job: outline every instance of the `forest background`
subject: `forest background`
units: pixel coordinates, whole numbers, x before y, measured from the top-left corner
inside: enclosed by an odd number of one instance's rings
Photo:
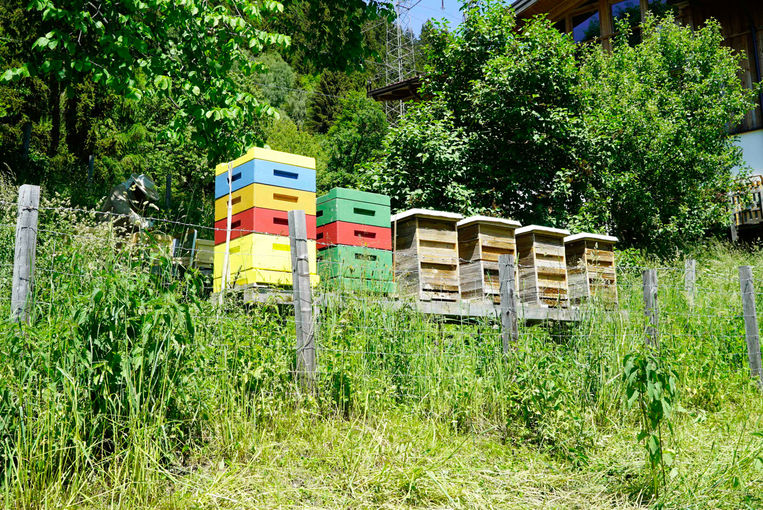
[[[743,160],[730,132],[752,106],[757,89],[744,89],[739,78],[740,56],[724,46],[720,25],[712,21],[696,30],[677,24],[666,2],[653,2],[653,16],[621,12],[611,52],[596,44],[577,44],[541,17],[521,24],[505,1],[463,2],[463,23],[456,28],[429,20],[413,38],[416,68],[424,77],[423,102],[409,105],[407,114],[390,125],[381,105],[366,97],[366,88],[381,85],[378,63],[386,59],[386,30],[396,22],[392,2],[355,0],[338,5],[325,0],[241,1],[228,5],[189,1],[176,5],[159,0],[145,2],[106,0],[98,4],[76,0],[9,0],[0,9],[0,170],[11,183],[38,183],[80,206],[95,207],[111,188],[133,174],[147,173],[161,189],[171,176],[172,201],[163,215],[190,223],[211,224],[214,166],[258,145],[317,158],[319,195],[334,186],[363,188],[391,195],[394,209],[424,207],[509,217],[522,221],[618,235],[623,245],[669,256],[710,234],[723,237],[729,213],[728,192],[734,190]]]

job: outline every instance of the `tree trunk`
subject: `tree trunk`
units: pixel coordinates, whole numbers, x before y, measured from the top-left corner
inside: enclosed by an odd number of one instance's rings
[[[68,151],[73,154],[79,163],[86,163],[88,158],[88,153],[86,145],[87,130],[82,128],[78,122],[79,94],[76,88],[72,87],[71,94],[66,97],[64,112],[64,120],[66,135],[66,140]]]
[[[61,88],[60,84],[56,79],[51,77],[49,87],[50,85],[49,96],[49,111],[52,119],[50,139],[50,144],[48,150],[48,156],[52,157],[56,155],[59,148],[61,133],[61,110],[60,105],[61,101],[60,92]]]

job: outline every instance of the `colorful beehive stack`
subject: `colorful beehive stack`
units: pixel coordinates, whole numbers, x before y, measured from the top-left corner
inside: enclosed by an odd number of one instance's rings
[[[392,247],[390,221],[390,200],[388,196],[348,189],[334,188],[317,200],[317,237],[319,252],[319,272],[329,285],[346,289],[389,293],[394,291],[392,267]]]
[[[259,148],[252,148],[243,156],[229,163],[220,164],[216,168],[215,193],[215,224],[214,291],[218,291],[222,288],[228,230],[228,203],[232,206],[228,259],[227,286],[236,286],[253,284],[288,285],[292,284],[290,244],[288,225],[288,210],[304,210],[307,218],[309,265],[313,286],[318,282],[316,260],[316,181],[315,160],[312,158]]]
[[[394,215],[392,219],[395,242],[394,264],[395,280],[398,292],[401,296],[412,295],[423,301],[439,300],[448,301],[460,300],[458,240],[456,223],[464,217],[460,214],[420,209],[414,209]]]
[[[460,284],[461,297],[465,299],[476,298],[488,298],[496,302],[500,301],[500,283],[498,275],[498,259],[500,255],[507,254],[516,255],[515,231],[520,225],[518,221],[482,216],[472,216],[457,222]]]
[[[592,296],[609,304],[616,305],[618,301],[616,279],[616,272],[614,256],[614,244],[618,241],[617,237],[585,233],[564,237],[565,252],[569,287],[569,297],[572,304],[578,304]]]
[[[534,225],[518,228],[515,233],[518,256],[519,278],[519,294],[521,302],[536,306],[565,307],[569,306],[567,272],[565,257],[564,238],[571,233],[566,230]]]

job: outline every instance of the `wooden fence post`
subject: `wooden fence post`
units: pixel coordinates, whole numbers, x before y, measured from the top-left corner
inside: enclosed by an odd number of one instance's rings
[[[690,307],[693,305],[696,293],[696,259],[687,259],[685,262],[685,269],[684,282],[685,290]]]
[[[658,290],[657,273],[655,269],[644,270],[642,275],[643,281],[643,296],[645,308],[645,312],[649,323],[646,329],[646,340],[648,345],[652,347],[658,347],[659,343],[658,334],[658,315],[657,294]]]
[[[17,223],[16,227],[15,250],[12,286],[11,311],[12,320],[29,323],[30,315],[31,296],[33,291],[34,282],[36,247],[40,190],[39,186],[31,185],[22,185],[19,189]]]
[[[753,281],[752,270],[751,266],[739,266],[739,270],[740,289],[743,307],[743,315],[745,323],[745,332],[748,354],[748,359],[751,375],[758,379],[758,383],[763,389],[763,372],[761,360],[761,355],[758,324],[757,321],[755,297],[755,287]]]
[[[514,259],[514,255],[506,254],[501,254],[498,261],[501,305],[502,345],[504,355],[509,353],[510,346],[515,348],[518,340],[518,321],[516,305],[515,269]]]
[[[297,375],[308,388],[312,389],[315,377],[316,365],[316,350],[314,330],[312,293],[309,270],[309,258],[307,242],[307,229],[305,212],[301,210],[293,210],[288,212],[293,283],[293,299],[295,314],[296,336],[296,359]]]

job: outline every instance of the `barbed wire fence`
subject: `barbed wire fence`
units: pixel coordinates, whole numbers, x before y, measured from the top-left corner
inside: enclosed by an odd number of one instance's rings
[[[412,404],[423,412],[459,421],[475,415],[511,412],[505,394],[544,386],[556,371],[572,366],[581,398],[600,399],[620,373],[623,355],[651,340],[653,349],[681,370],[712,379],[721,367],[762,380],[755,299],[761,299],[761,267],[698,267],[691,260],[683,267],[617,267],[618,307],[606,305],[594,299],[576,308],[575,321],[523,320],[514,312],[516,338],[507,353],[504,340],[506,305],[494,306],[495,313],[438,315],[420,312],[414,299],[395,299],[372,292],[354,292],[320,285],[312,289],[305,252],[306,236],[292,237],[292,248],[301,241],[303,248],[292,250],[292,285],[238,289],[226,289],[222,303],[217,299],[212,275],[201,275],[191,267],[194,247],[173,247],[171,238],[183,238],[191,229],[213,239],[215,228],[154,217],[151,230],[126,230],[119,225],[124,216],[69,207],[44,200],[33,207],[40,218],[34,228],[32,285],[23,302],[24,315],[13,315],[14,320],[28,323],[73,322],[76,309],[90,307],[98,292],[121,279],[129,280],[119,289],[130,289],[132,285],[151,285],[193,303],[189,308],[199,345],[207,346],[209,363],[204,376],[230,378],[232,390],[257,393],[261,398],[320,396],[346,409],[367,402]],[[16,244],[21,228],[21,213],[31,206],[0,199],[0,310],[6,318],[13,314],[14,264],[30,264]],[[651,273],[657,288],[646,298],[644,273]],[[240,253],[247,257],[263,257],[257,253]]]

